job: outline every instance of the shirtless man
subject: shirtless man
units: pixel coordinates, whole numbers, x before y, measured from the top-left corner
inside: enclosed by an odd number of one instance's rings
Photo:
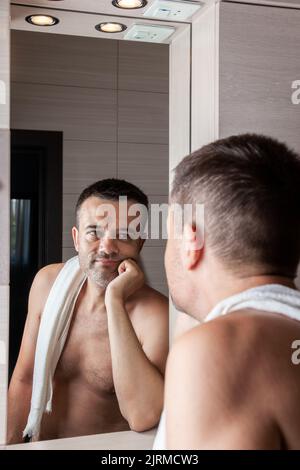
[[[183,240],[174,239],[174,220],[171,212],[168,219],[169,236],[165,258],[165,262],[170,293],[178,309],[182,311],[181,328],[188,329],[185,313],[200,323],[179,337],[172,346],[167,364],[165,401],[167,449],[300,449],[300,368],[292,360],[294,340],[300,340],[300,322],[279,314],[250,309],[236,311],[202,324],[203,319],[220,301],[250,288],[273,283],[295,289],[294,281],[300,256],[300,157],[273,139],[255,135],[241,135],[219,141],[204,147],[182,161],[176,169],[171,199],[175,203],[204,203],[205,219],[205,243],[200,244],[202,227],[191,221],[185,225]]]
[[[142,238],[132,239],[127,230],[133,216],[127,218],[125,229],[119,225],[119,196],[127,196],[129,208],[133,203],[148,204],[147,197],[136,186],[121,180],[102,180],[87,188],[80,196],[76,207],[77,226],[72,229],[74,244],[79,257],[80,267],[87,275],[87,279],[77,299],[67,339],[54,375],[54,390],[51,414],[44,414],[38,439],[48,439],[126,430],[144,431],[155,426],[159,419],[163,401],[163,380],[168,349],[168,301],[164,296],[145,284],[143,273],[137,262],[143,243]],[[35,277],[29,296],[29,309],[18,360],[9,387],[8,443],[22,442],[22,432],[25,427],[30,407],[35,349],[41,314],[52,286],[63,265],[63,263],[43,267]],[[103,204],[109,204],[116,212],[115,238],[111,233],[99,208]]]

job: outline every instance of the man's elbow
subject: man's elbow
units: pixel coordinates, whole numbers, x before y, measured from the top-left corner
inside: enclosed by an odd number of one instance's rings
[[[139,412],[141,413],[136,413],[129,417],[128,419],[128,423],[130,427],[131,430],[137,432],[143,432],[151,429],[158,425],[158,424],[160,417],[160,412]]]

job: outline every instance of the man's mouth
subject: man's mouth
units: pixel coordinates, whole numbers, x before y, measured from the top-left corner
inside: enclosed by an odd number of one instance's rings
[[[119,261],[102,258],[99,258],[94,260],[94,263],[100,264],[104,266],[114,266],[121,262]]]

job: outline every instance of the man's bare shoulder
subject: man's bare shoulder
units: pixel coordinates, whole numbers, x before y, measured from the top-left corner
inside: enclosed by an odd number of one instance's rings
[[[145,284],[145,285],[138,290],[130,299],[130,303],[132,307],[133,311],[138,312],[146,314],[152,313],[154,315],[168,314],[168,310],[169,302],[167,297],[160,292]]]
[[[291,345],[297,331],[300,335],[300,324],[281,315],[263,311],[247,309],[233,312],[195,327],[175,340],[171,349],[172,363],[176,365],[176,361],[181,361],[180,357],[193,357],[195,368],[199,368],[204,374],[209,373],[223,387],[227,387],[231,392],[247,386],[249,390],[254,386],[263,388],[266,384],[274,379],[274,368],[286,372],[291,363]],[[201,379],[201,373],[197,376]]]
[[[45,266],[38,271],[37,275],[44,278],[45,279],[47,278],[48,280],[55,279],[65,264],[66,263],[53,263],[55,264],[50,264]]]
[[[276,361],[279,366],[282,359],[289,360],[291,348],[291,342],[295,335],[300,335],[300,321],[295,320],[279,313],[249,308],[229,313],[203,325],[206,329],[201,332],[209,336],[213,334],[219,336],[220,341],[225,340],[224,346],[228,346],[232,344],[233,353],[241,352],[251,358],[253,354],[257,356],[261,353],[261,366],[265,365],[270,361]],[[226,352],[229,347],[224,347]]]
[[[195,408],[199,407],[199,413],[214,413],[214,409],[219,410],[220,416],[230,415],[235,416],[237,410],[241,411],[241,417],[249,408],[249,404],[253,399],[252,391],[256,389],[256,383],[261,381],[262,374],[258,370],[263,360],[256,348],[256,334],[250,320],[228,317],[222,317],[197,326],[178,337],[172,344],[167,363],[167,382],[169,391],[173,388],[177,377],[181,377],[187,395],[197,401]],[[207,403],[207,409],[203,411],[200,404]]]
[[[53,264],[47,265],[40,269],[37,273],[34,279],[33,284],[40,288],[48,288],[50,285],[50,290],[52,286],[59,273],[63,267],[65,263],[55,263],[57,264]]]
[[[262,311],[254,311],[249,309],[245,310],[240,310],[197,325],[193,328],[178,338],[175,342],[181,348],[194,348],[196,353],[200,356],[207,353],[216,355],[220,354],[224,359],[229,358],[233,358],[241,351],[244,357],[247,352],[247,357],[252,354],[253,349],[257,350],[257,346],[261,343],[262,346],[266,344],[266,337],[264,333],[266,329],[270,328],[270,319],[273,319],[273,315]]]
[[[238,328],[236,324],[229,323],[225,321],[212,320],[212,321],[195,326],[174,340],[171,350],[170,359],[173,355],[175,362],[180,356],[193,357],[196,365],[197,360],[201,366],[209,364],[209,367],[220,359],[226,361],[226,356],[230,356],[230,354],[237,346],[237,333]]]
[[[146,284],[144,284],[144,286],[138,291],[138,295],[142,298],[146,299],[148,301],[156,301],[167,302],[168,304],[168,298],[163,294],[162,293]]]
[[[195,327],[178,338],[172,345],[167,364],[167,388],[172,391],[176,382],[176,377],[180,376],[187,397],[199,405],[199,413],[207,413],[209,420],[216,409],[219,417],[223,417],[227,427],[229,416],[237,431],[237,435],[234,433],[236,445],[258,448],[266,446],[278,445],[279,429],[290,429],[289,425],[285,426],[286,422],[292,423],[299,422],[298,415],[295,420],[295,404],[299,402],[299,374],[291,359],[291,347],[292,341],[300,330],[298,323],[279,314],[249,309],[237,311]],[[244,443],[238,443],[238,433],[245,426],[247,439]],[[206,411],[201,407],[201,403],[207,403]],[[201,414],[203,424],[206,421]],[[258,418],[260,423],[257,427]]]
[[[227,315],[200,325],[196,326],[176,339],[171,349],[171,363],[176,363],[183,356],[186,360],[190,357],[193,357],[193,367],[202,371],[198,376],[201,381],[207,372],[212,377],[220,384],[225,387],[233,389],[240,386],[239,381],[253,376],[253,374],[257,374],[257,355],[261,352],[257,349],[262,342],[263,345],[263,337],[261,336],[262,326],[244,311],[237,314]]]
[[[128,306],[128,310],[131,320],[139,339],[143,345],[146,341],[150,341],[150,337],[156,337],[157,340],[161,339],[162,342],[167,342],[168,338],[169,324],[169,309],[168,298],[159,292],[145,284],[144,286],[135,293],[130,299]]]
[[[44,306],[51,289],[59,273],[64,265],[64,263],[57,263],[48,265],[40,269],[35,276],[31,288],[29,299],[29,309],[32,309],[40,313]]]

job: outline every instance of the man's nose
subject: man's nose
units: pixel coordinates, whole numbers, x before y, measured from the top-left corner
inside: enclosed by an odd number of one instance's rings
[[[110,235],[104,235],[100,240],[99,247],[99,251],[103,251],[107,254],[118,254],[119,250],[118,251],[117,241],[114,237],[113,239]]]

